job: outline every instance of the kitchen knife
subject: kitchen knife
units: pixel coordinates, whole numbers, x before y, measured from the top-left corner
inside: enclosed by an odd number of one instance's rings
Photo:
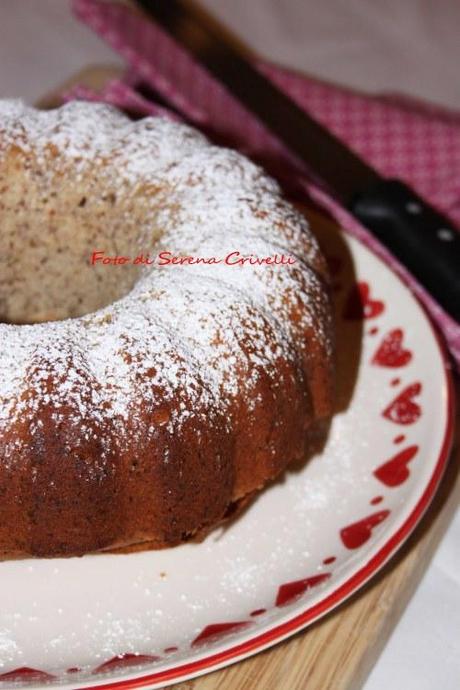
[[[137,0],[139,5],[176,40],[185,48],[249,110],[253,112],[296,156],[303,160],[335,197],[397,257],[455,320],[460,321],[460,234],[445,217],[429,205],[404,183],[398,180],[383,178],[298,106],[258,71],[230,41],[203,20],[202,14],[191,3],[180,0]]]

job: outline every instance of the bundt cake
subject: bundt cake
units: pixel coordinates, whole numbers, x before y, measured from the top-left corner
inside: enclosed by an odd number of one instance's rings
[[[309,427],[331,415],[333,368],[331,308],[326,265],[304,217],[282,198],[278,185],[240,153],[211,145],[204,136],[187,126],[161,118],[147,118],[134,122],[107,105],[77,102],[43,113],[16,100],[0,101],[0,553],[3,558],[68,556],[140,545],[156,548],[174,545],[211,528],[303,454]],[[157,261],[159,256],[213,258],[217,261]],[[99,259],[116,256],[131,259],[120,265]],[[224,261],[229,254],[255,261]]]

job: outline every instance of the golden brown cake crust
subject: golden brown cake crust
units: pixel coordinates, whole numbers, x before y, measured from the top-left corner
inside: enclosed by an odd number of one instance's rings
[[[154,117],[135,123],[108,106],[76,103],[43,114],[17,101],[0,101],[0,254],[3,263],[0,278],[0,557],[69,556],[111,549],[170,547],[207,530],[304,454],[308,430],[315,421],[331,415],[333,366],[331,305],[325,264],[304,217],[282,198],[278,185],[240,154],[214,146],[191,128]],[[293,265],[190,265],[130,267],[126,270],[89,266],[89,253],[98,247],[118,254],[167,251],[184,256],[221,257],[237,249],[244,256],[290,255]]]

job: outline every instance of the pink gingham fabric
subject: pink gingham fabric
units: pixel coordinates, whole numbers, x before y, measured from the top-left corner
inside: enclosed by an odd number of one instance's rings
[[[73,89],[67,97],[103,100],[137,113],[179,118],[174,108],[189,121],[220,142],[234,146],[264,165],[276,175],[291,195],[307,194],[333,215],[345,230],[356,236],[393,267],[423,302],[442,331],[455,361],[460,367],[460,326],[450,318],[394,257],[315,180],[314,171],[309,170],[257,119],[160,27],[125,5],[105,0],[73,0],[75,14],[95,31],[126,59],[131,68],[125,79],[110,82],[97,94],[82,88]],[[389,96],[371,97],[321,82],[259,60],[257,67],[281,89],[386,177],[397,177],[404,180],[455,223],[460,226],[460,115],[411,100]],[[147,85],[172,107],[166,108],[138,91],[142,85]]]

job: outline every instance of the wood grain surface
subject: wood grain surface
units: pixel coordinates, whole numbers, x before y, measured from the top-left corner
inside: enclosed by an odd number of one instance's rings
[[[376,577],[346,602],[306,630],[279,644],[250,658],[204,676],[170,686],[176,690],[359,690],[379,655],[417,586],[441,539],[460,500],[460,449],[458,439],[459,419],[457,414],[457,433],[449,464],[436,497],[419,526],[399,552]],[[119,69],[108,66],[90,66],[41,99],[38,106],[48,108],[59,104],[59,93],[78,83],[98,90],[108,79],[119,75]],[[456,380],[456,392],[460,391],[460,384]]]

